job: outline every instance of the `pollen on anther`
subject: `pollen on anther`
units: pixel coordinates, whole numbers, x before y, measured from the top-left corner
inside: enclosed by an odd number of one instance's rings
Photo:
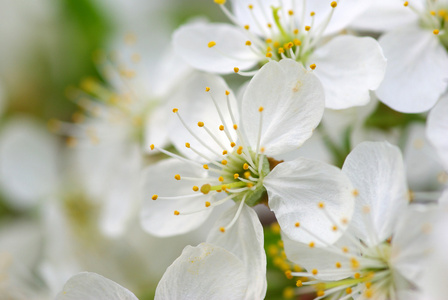
[[[301,280],[297,280],[296,282],[296,286],[298,287],[301,287],[303,285]]]
[[[250,188],[254,187],[253,186],[253,184],[251,183],[247,183],[247,187]]]
[[[251,4],[249,4],[248,7],[249,9],[253,9],[253,5]]]
[[[250,28],[250,26],[248,25],[244,25],[244,29],[249,30]]]
[[[208,47],[211,48],[215,46],[216,44],[216,42],[215,41],[211,41],[208,43]]]
[[[331,2],[331,7],[334,8],[337,6],[337,2],[336,1],[332,1],[334,2]]]
[[[343,247],[342,250],[344,253],[348,253],[349,251],[348,247]]]
[[[403,5],[406,7],[410,4],[409,3],[408,1],[405,1]]]
[[[177,108],[173,108],[172,112],[173,110],[173,113],[177,113],[178,111],[178,109]]]
[[[339,228],[335,225],[333,225],[332,228],[333,231],[337,231],[338,229]]]
[[[335,268],[341,268],[341,266],[342,266],[340,262],[336,262],[335,266],[337,267]]]
[[[158,196],[159,195],[155,194],[150,198],[153,200],[157,200]]]
[[[225,155],[229,152],[227,150],[223,150],[222,155]]]
[[[278,53],[281,54],[285,52],[285,50],[281,47],[282,48],[278,48]]]
[[[246,47],[247,46],[251,46],[252,45],[251,40],[250,42],[249,40],[245,42]]]
[[[204,126],[204,122],[199,122],[196,124],[200,127],[203,127]]]
[[[438,29],[434,29],[436,30],[433,30],[433,34],[438,35],[439,34],[439,30]]]
[[[286,270],[285,273],[286,278],[288,279],[292,279],[293,277],[292,275],[292,271],[290,270]]]
[[[234,179],[240,178],[239,177],[239,175],[240,174],[236,173],[233,175]]]
[[[271,58],[272,57],[272,53],[271,52],[267,52],[269,53],[266,53],[266,57]]]
[[[237,154],[241,155],[242,153],[243,147],[241,146],[239,146],[237,150]]]
[[[237,73],[239,72],[239,68],[238,67],[234,67],[234,72]]]
[[[154,144],[151,144],[150,147],[151,150],[154,150],[154,146],[155,148]]]
[[[311,29],[311,26],[307,26],[309,25],[305,26],[305,30],[308,31]]]
[[[236,146],[237,145],[233,142],[231,142],[230,145],[232,148]]]
[[[318,207],[322,209],[322,208],[326,207],[325,206],[323,202],[319,202],[318,205]]]
[[[179,215],[181,213],[179,211],[175,210],[174,213],[174,215]]]
[[[198,186],[193,186],[192,190],[196,192],[199,190]]]
[[[246,163],[243,164],[243,169],[246,170],[250,169],[249,168],[249,165]]]
[[[361,277],[360,273],[355,273],[354,276],[355,279],[359,279]]]
[[[225,93],[227,96],[231,93],[227,90],[226,89]]]
[[[245,173],[244,171],[244,176],[247,180],[249,178],[251,174],[250,171],[246,171]]]
[[[347,294],[351,294],[352,292],[352,290],[349,286],[348,289],[347,287],[345,291],[346,293]]]
[[[295,225],[295,227],[300,227],[300,222],[296,222]]]
[[[319,291],[317,291],[316,295],[319,297],[321,297],[325,295],[325,292],[321,290]]]
[[[225,179],[221,176],[217,179],[221,182],[225,181],[223,180]]]
[[[210,207],[211,203],[208,201],[206,201],[205,204],[206,207]]]
[[[312,273],[313,275],[317,275],[318,274],[318,270],[316,269],[312,269]]]
[[[260,112],[262,112],[264,109],[264,107],[260,106],[258,110]]]
[[[224,233],[225,232],[225,228],[224,227],[220,227],[220,229],[219,230]]]
[[[310,249],[311,248],[314,248],[315,244],[312,240],[309,244]]]
[[[210,87],[206,87],[205,90],[207,92],[211,91],[210,90]]]
[[[313,10],[311,13],[310,11],[310,15],[312,18],[315,14],[315,12]]]
[[[357,196],[359,195],[359,191],[356,189],[355,188],[352,192],[352,195],[356,197]]]
[[[316,64],[311,64],[310,67],[312,70],[316,69]]]
[[[177,174],[173,177],[177,180],[180,180],[181,178],[182,177],[178,174]]]
[[[188,143],[185,143],[186,148],[190,148],[190,143],[186,142]]]
[[[238,129],[238,125],[236,124],[233,125],[234,130],[237,130]]]
[[[227,160],[223,160],[222,159],[221,164],[226,165],[227,165],[228,161],[227,163]]]
[[[206,164],[204,164],[203,167],[205,169],[209,169],[209,166]]]

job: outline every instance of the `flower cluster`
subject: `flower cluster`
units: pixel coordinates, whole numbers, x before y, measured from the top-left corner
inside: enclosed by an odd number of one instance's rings
[[[44,163],[57,146],[52,137],[29,138],[27,130],[10,124],[0,131],[0,187],[22,209],[41,205],[47,228],[43,235],[55,238],[38,264],[42,281],[57,293],[56,300],[145,298],[145,293],[124,280],[134,267],[162,269],[150,293],[157,299],[322,299],[446,299],[448,291],[442,279],[448,270],[446,219],[448,200],[448,0],[382,0],[376,1],[330,0],[213,0],[229,23],[211,23],[202,19],[189,20],[173,31],[170,41],[159,45],[155,42],[138,51],[136,36],[128,34],[115,53],[94,55],[104,81],[88,78],[67,93],[78,108],[70,122],[53,119],[47,124],[52,132],[67,139],[64,157],[71,167],[61,176],[55,163]],[[100,266],[82,268],[92,255],[78,255],[83,244],[89,244],[94,255],[128,256],[117,268],[130,264],[127,272],[108,280]],[[43,153],[33,158],[30,148]],[[120,243],[132,245],[129,253]],[[65,247],[55,246],[60,237]]]

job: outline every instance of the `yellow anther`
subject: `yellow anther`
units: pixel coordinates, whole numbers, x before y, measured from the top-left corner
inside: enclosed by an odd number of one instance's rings
[[[220,229],[219,230],[224,233],[225,232],[225,228],[224,227],[220,227]]]
[[[352,195],[356,197],[357,196],[359,195],[359,191],[356,189],[355,188],[352,192]]]
[[[296,222],[295,225],[295,227],[300,227],[300,222]]]
[[[264,109],[263,105],[262,107],[261,105],[258,110],[260,112],[262,112]]]
[[[253,9],[253,5],[251,4],[249,4],[248,7],[249,9]]]
[[[308,31],[312,28],[311,27],[307,25],[306,27],[305,25],[305,30]]]
[[[439,34],[439,30],[438,29],[434,29],[436,30],[433,30],[433,34],[438,35]]]
[[[204,164],[203,167],[205,169],[209,169],[209,166],[206,164]]]
[[[312,70],[316,69],[316,64],[311,64],[310,67]]]
[[[320,290],[321,291],[317,291],[317,296],[320,297],[321,297],[325,295],[324,291]]]
[[[206,207],[208,207],[212,204],[208,201],[206,201],[205,204]]]
[[[272,24],[271,23],[267,23],[267,26],[268,28],[272,28]]]
[[[250,26],[248,25],[244,25],[244,29],[249,30],[250,28]]]
[[[373,295],[373,291],[369,289],[368,288],[365,292],[365,297],[367,298],[371,298]]]
[[[349,251],[348,247],[343,247],[342,250],[344,253],[348,253]]]
[[[296,35],[300,32],[299,31],[298,29],[294,29],[293,31],[294,35]]]
[[[347,225],[348,223],[348,219],[346,218],[342,218],[341,220],[342,224]]]
[[[221,182],[225,181],[223,180],[225,179],[221,176],[217,179]]]
[[[204,194],[208,194],[211,189],[211,185],[209,184],[205,184],[202,186],[201,187],[200,191]]]
[[[253,186],[253,184],[251,183],[247,183],[247,187],[250,188],[254,187]]]
[[[289,10],[288,13],[290,16],[294,15],[294,11],[293,10]]]
[[[190,148],[190,143],[186,142],[188,143],[185,143],[186,148]]]
[[[234,130],[237,130],[238,129],[238,125],[236,124],[233,125]]]
[[[315,244],[312,240],[309,244],[310,249],[311,248],[314,248],[315,246]]]
[[[234,72],[237,73],[239,72],[239,68],[238,67],[234,67]]]
[[[203,127],[204,125],[204,123],[203,122],[198,122],[197,124],[199,127]]]
[[[173,113],[177,113],[178,111],[178,109],[177,108],[173,108],[172,112],[173,110]]]
[[[250,171],[246,171],[245,173],[244,171],[244,176],[247,180],[251,175]]]
[[[251,46],[252,45],[251,40],[250,42],[249,40],[245,42],[246,47],[247,46]]]
[[[179,211],[175,210],[174,213],[174,215],[179,215],[181,213]]]
[[[292,42],[288,42],[290,43],[287,43],[285,48],[290,49],[294,46],[294,43]]]
[[[243,164],[243,169],[246,170],[250,169],[249,168],[249,165],[246,163]]]
[[[368,290],[371,286],[373,284],[370,282],[366,282],[365,285]]]
[[[72,137],[67,137],[66,141],[65,141],[67,146],[70,147],[75,147],[77,143],[78,142],[76,138]]]
[[[410,4],[409,3],[408,1],[405,1],[403,5],[406,7]]]
[[[323,209],[325,206],[326,205],[322,202],[319,202],[318,205],[319,208]]]
[[[231,142],[230,145],[232,148],[236,146],[237,145],[233,142]]]
[[[226,2],[226,0],[214,0],[214,2],[220,5],[224,5]]]
[[[354,276],[355,279],[359,279],[361,277],[360,273],[355,273]]]
[[[237,150],[237,154],[241,155],[243,151],[242,152],[243,148],[242,146],[239,146]]]
[[[271,52],[267,52],[269,53],[266,53],[266,57],[271,58],[272,57],[272,53]]]
[[[296,286],[298,287],[301,287],[303,285],[301,280],[297,280],[296,282]]]
[[[316,269],[312,269],[312,272],[310,272],[314,275],[317,275],[318,274],[318,270]]]
[[[335,268],[341,268],[341,266],[342,266],[340,262],[336,262],[335,266],[337,267]]]
[[[280,42],[279,41],[275,41],[273,44],[274,47],[276,48],[280,47]]]
[[[433,16],[437,15],[436,14],[436,12],[434,11],[430,11],[430,14]]]
[[[278,47],[278,52],[279,54],[284,53],[284,49],[280,47],[279,49]]]
[[[153,200],[157,200],[158,196],[157,194],[154,194],[151,199]]]
[[[292,279],[293,277],[292,275],[292,271],[290,270],[286,270],[285,273],[286,278],[288,279]]]
[[[239,178],[239,174],[237,173],[235,173],[233,177],[235,178],[233,179],[235,179]]]
[[[211,41],[208,43],[208,47],[211,48],[215,46],[216,44],[216,42],[215,41]]]
[[[352,269],[358,269],[360,265],[359,261],[357,259],[353,257],[352,259],[351,257],[351,261],[350,259]]]
[[[225,155],[229,152],[227,150],[223,150],[222,155]]]
[[[337,231],[338,229],[339,228],[335,225],[333,225],[332,228],[333,231]]]
[[[227,160],[223,160],[222,159],[221,164],[226,165],[227,165],[228,161],[227,163]]]
[[[272,39],[271,38],[267,38],[265,41],[267,44],[272,43]]]
[[[210,90],[210,87],[206,87],[205,90],[207,92],[211,91]]]
[[[349,286],[348,289],[347,287],[345,291],[346,293],[347,294],[351,294],[352,292],[352,290]]]
[[[151,144],[150,147],[151,150],[154,150],[154,144]]]
[[[219,130],[223,131],[224,130],[224,126],[222,125],[220,125],[219,128]]]
[[[178,174],[177,174],[173,177],[177,180],[180,180],[181,178],[182,177]]]
[[[265,148],[263,147],[261,147],[260,150],[261,153],[264,153],[265,152]]]
[[[199,190],[198,186],[193,186],[192,190],[196,192]]]
[[[283,298],[288,299],[293,299],[295,296],[295,289],[292,287],[288,287],[284,288],[284,289],[282,294]]]
[[[310,15],[312,18],[315,14],[315,12],[313,10],[311,13],[310,11]]]
[[[337,2],[336,1],[332,1],[334,2],[331,2],[331,7],[334,8],[337,6]]]

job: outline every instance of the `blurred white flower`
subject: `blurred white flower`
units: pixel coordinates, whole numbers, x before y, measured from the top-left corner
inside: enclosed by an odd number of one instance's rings
[[[221,231],[225,232],[233,226],[245,204],[252,206],[266,201],[267,193],[269,207],[273,210],[283,230],[298,240],[308,239],[306,233],[297,235],[294,225],[298,218],[307,226],[322,233],[324,239],[335,240],[341,232],[331,230],[333,222],[319,212],[317,203],[322,201],[328,204],[328,211],[337,219],[349,219],[353,208],[352,185],[339,169],[321,162],[300,158],[287,162],[280,163],[271,157],[299,148],[312,135],[312,131],[319,123],[324,109],[322,88],[317,78],[293,60],[285,59],[278,62],[269,62],[252,79],[244,94],[240,108],[234,105],[235,99],[221,78],[208,75],[201,81],[188,82],[190,90],[187,95],[196,101],[177,106],[173,111],[179,119],[171,133],[174,145],[186,158],[168,152],[157,146],[152,147],[173,157],[148,168],[146,175],[146,199],[141,216],[143,226],[149,233],[161,236],[168,236],[182,234],[200,226],[214,208],[230,200],[237,202],[240,208],[228,225],[222,227]],[[198,130],[190,129],[189,124],[198,122]],[[204,84],[211,84],[204,93]]]
[[[296,285],[312,285],[316,287],[318,299],[331,296],[341,299],[357,298],[390,299],[408,299],[401,293],[412,293],[419,285],[431,247],[429,243],[431,227],[436,212],[435,208],[414,205],[410,206],[402,158],[399,149],[387,143],[365,142],[356,147],[347,157],[343,170],[353,182],[358,192],[355,211],[350,227],[335,244],[320,248],[311,243],[307,245],[284,239],[287,257],[306,268],[307,272],[293,272],[292,275],[309,277],[310,281],[304,282],[298,281]],[[320,238],[317,234],[316,241]]]
[[[224,74],[234,72],[251,75],[255,72],[245,73],[238,70],[250,70],[257,64],[262,64],[270,60],[279,60],[285,58],[291,58],[310,68],[321,81],[325,90],[327,108],[340,109],[368,104],[369,98],[369,91],[377,88],[383,79],[386,65],[386,61],[378,44],[374,39],[367,37],[358,37],[347,35],[334,35],[340,31],[361,12],[366,8],[366,4],[360,1],[345,0],[340,2],[318,1],[276,1],[258,2],[235,0],[232,4],[233,14],[225,7],[225,1],[216,1],[234,25],[197,23],[184,25],[173,34],[174,48],[183,59],[194,67],[205,71]]]

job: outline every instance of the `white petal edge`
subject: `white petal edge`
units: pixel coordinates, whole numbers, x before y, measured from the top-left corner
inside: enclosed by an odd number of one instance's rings
[[[445,170],[448,170],[448,105],[448,93],[441,97],[441,98],[434,108],[430,112],[427,121],[427,125],[426,134],[431,143],[434,145],[439,156],[442,160]]]

